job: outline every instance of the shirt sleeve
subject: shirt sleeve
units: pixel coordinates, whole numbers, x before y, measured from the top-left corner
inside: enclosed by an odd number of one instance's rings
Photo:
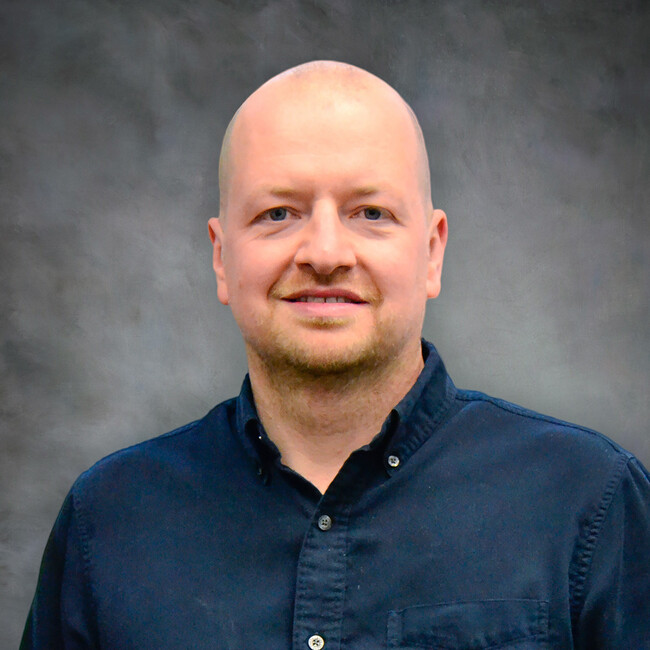
[[[100,647],[96,641],[92,600],[86,563],[87,547],[84,536],[80,532],[79,518],[74,506],[74,499],[72,491],[65,500],[46,545],[41,565],[36,591],[23,633],[20,650],[55,650],[79,650]]]
[[[591,563],[586,578],[583,604],[578,623],[576,648],[587,650],[633,648],[650,648],[650,482],[648,472],[634,457],[628,462],[617,488],[604,513],[601,526],[594,541]]]

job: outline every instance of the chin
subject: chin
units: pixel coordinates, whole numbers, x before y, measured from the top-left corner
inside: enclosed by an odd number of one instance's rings
[[[351,340],[335,335],[333,336],[316,336],[311,340],[290,340],[285,338],[281,341],[276,340],[273,345],[252,345],[254,350],[267,367],[274,370],[302,374],[306,376],[317,377],[349,375],[357,375],[365,371],[373,370],[389,361],[393,356],[394,346],[389,345],[381,337],[371,336],[364,339]]]

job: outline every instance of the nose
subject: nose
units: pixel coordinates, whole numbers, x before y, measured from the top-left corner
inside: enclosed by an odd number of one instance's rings
[[[318,275],[328,275],[341,268],[352,268],[356,263],[356,255],[353,247],[352,234],[342,221],[335,203],[331,201],[322,200],[315,203],[309,219],[302,232],[302,240],[294,258],[298,266],[309,265]]]

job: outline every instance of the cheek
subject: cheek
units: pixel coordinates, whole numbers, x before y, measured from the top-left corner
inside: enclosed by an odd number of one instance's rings
[[[391,246],[380,252],[376,257],[378,261],[376,265],[379,281],[386,292],[390,292],[393,296],[399,298],[406,303],[413,299],[418,299],[419,293],[426,293],[426,285],[428,264],[427,249],[417,241],[408,241],[402,246]]]
[[[226,266],[227,280],[231,295],[231,302],[245,302],[266,296],[273,285],[281,277],[283,266],[282,261],[273,247],[265,245],[261,246],[247,246],[236,250],[232,250]]]

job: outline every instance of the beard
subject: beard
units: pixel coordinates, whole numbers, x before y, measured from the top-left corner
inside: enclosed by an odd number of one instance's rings
[[[393,369],[404,360],[404,354],[419,348],[424,315],[424,299],[419,317],[407,319],[403,314],[392,311],[383,314],[383,296],[374,283],[357,279],[356,281],[335,274],[326,282],[320,281],[319,288],[334,286],[343,290],[348,289],[366,303],[367,310],[352,318],[348,316],[339,318],[312,316],[299,317],[292,313],[283,313],[285,298],[310,287],[311,283],[301,276],[282,280],[269,290],[269,310],[260,311],[252,318],[249,306],[231,302],[230,306],[244,338],[250,368],[262,366],[266,375],[276,383],[284,381],[312,382],[316,380],[324,387],[331,377],[331,386],[344,386],[347,381],[359,381],[365,376],[380,375]]]
[[[363,334],[356,334],[347,322],[334,319],[324,319],[312,318],[304,336],[284,328],[270,329],[256,328],[262,335],[245,337],[250,365],[252,355],[260,361],[268,374],[278,382],[289,380],[303,382],[318,380],[324,386],[329,383],[339,385],[358,380],[365,375],[375,375],[394,364],[415,335],[419,346],[420,330],[406,331],[395,322],[377,324],[373,329]]]
[[[360,374],[365,371],[372,371],[383,364],[386,356],[378,340],[374,340],[375,337],[368,337],[369,340],[334,346],[321,344],[311,345],[304,341],[287,340],[277,341],[275,345],[255,350],[268,369],[319,378],[352,374]]]

